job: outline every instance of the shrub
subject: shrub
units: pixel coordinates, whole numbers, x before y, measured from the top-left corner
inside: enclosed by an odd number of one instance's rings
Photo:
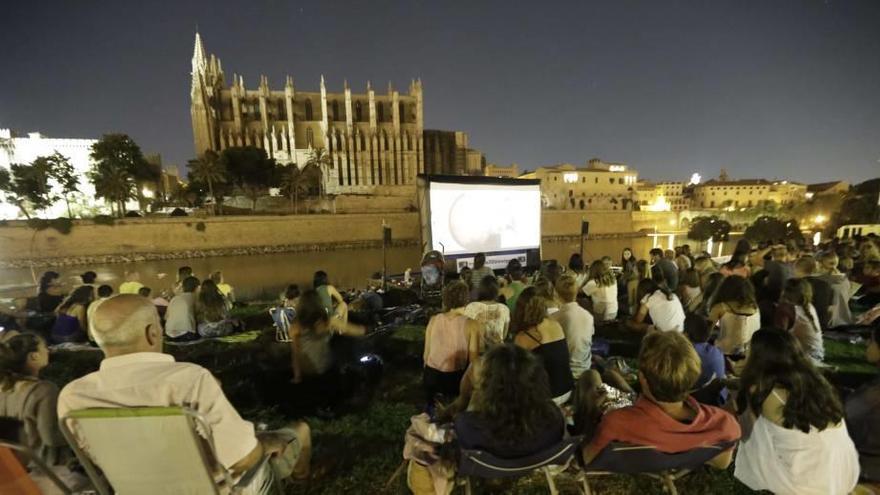
[[[206,229],[206,224],[203,222],[201,221],[197,223],[196,222],[195,229],[200,232],[204,232]]]
[[[105,215],[96,215],[93,219],[94,223],[98,225],[106,225],[111,226],[115,224],[115,219],[113,216]]]
[[[188,216],[188,215],[184,209],[178,207],[173,210],[172,211],[169,215],[169,216],[174,217],[183,217]]]

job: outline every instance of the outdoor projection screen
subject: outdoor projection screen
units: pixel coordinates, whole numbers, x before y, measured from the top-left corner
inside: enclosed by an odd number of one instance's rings
[[[472,254],[480,252],[497,253],[539,249],[541,238],[541,197],[539,181],[527,180],[483,178],[441,177],[426,176],[422,185],[422,191],[428,203],[429,219],[422,219],[429,222],[430,247],[451,256]]]

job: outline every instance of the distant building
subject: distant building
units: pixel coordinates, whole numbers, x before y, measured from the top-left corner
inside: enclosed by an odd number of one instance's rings
[[[846,194],[850,188],[850,183],[843,181],[834,181],[832,182],[828,182],[812,184],[807,185],[807,200],[817,196],[834,195],[839,195]]]
[[[453,175],[482,175],[485,164],[485,160],[481,152],[469,147],[467,133],[460,131],[427,130],[423,131],[424,146],[424,172],[430,174]]]
[[[631,210],[638,173],[622,163],[607,163],[597,159],[591,159],[584,168],[569,164],[540,167],[533,172],[523,174],[521,178],[541,179],[542,199],[545,207],[556,209],[597,210]]]
[[[770,181],[763,179],[726,180],[712,180],[693,186],[692,208],[699,209],[732,209],[758,207],[765,202],[772,202],[780,206],[790,205],[805,201],[807,190],[806,185],[787,181]]]
[[[646,181],[638,181],[635,191],[635,200],[640,211],[682,211],[688,209],[689,205],[688,201],[684,194],[685,184],[682,182],[665,182],[653,183]]]
[[[31,164],[37,157],[51,155],[57,152],[69,159],[79,179],[79,192],[72,195],[72,209],[75,215],[82,210],[98,208],[95,202],[95,191],[86,174],[90,170],[92,162],[90,158],[91,148],[98,140],[92,139],[66,138],[49,138],[38,132],[31,132],[24,136],[17,136],[9,129],[0,127],[0,167],[8,170],[11,164]],[[67,216],[66,201],[60,200],[43,212],[39,216],[52,217]],[[0,217],[5,219],[18,218],[20,212],[17,207],[4,203],[0,203]]]
[[[520,174],[518,165],[514,163],[508,166],[503,166],[495,164],[487,164],[484,175],[489,177],[512,178],[518,178]]]

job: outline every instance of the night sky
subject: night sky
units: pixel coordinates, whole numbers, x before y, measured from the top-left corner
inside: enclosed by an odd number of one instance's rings
[[[330,91],[340,91],[345,77],[354,91],[362,92],[368,79],[382,92],[390,81],[403,92],[412,78],[421,77],[425,88],[425,128],[465,130],[491,163],[519,163],[521,170],[559,162],[583,163],[591,157],[628,163],[648,179],[686,180],[695,170],[710,178],[725,166],[733,178],[775,177],[807,182],[841,179],[855,182],[880,175],[880,1],[624,1],[582,2],[322,1],[105,2],[101,1],[8,2],[0,14],[0,126],[58,137],[97,137],[106,132],[127,132],[148,152],[161,152],[166,164],[182,164],[194,154],[189,109],[190,62],[196,25],[208,51],[220,57],[229,82],[233,72],[243,74],[248,88],[256,88],[261,72],[269,76],[270,86],[281,88],[285,73],[293,76],[298,89],[316,91],[323,72]]]

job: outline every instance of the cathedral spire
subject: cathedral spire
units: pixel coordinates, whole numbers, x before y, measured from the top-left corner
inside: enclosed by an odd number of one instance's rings
[[[198,71],[203,71],[206,65],[206,56],[205,52],[200,35],[196,30],[193,56],[192,60],[193,70],[194,73]]]

